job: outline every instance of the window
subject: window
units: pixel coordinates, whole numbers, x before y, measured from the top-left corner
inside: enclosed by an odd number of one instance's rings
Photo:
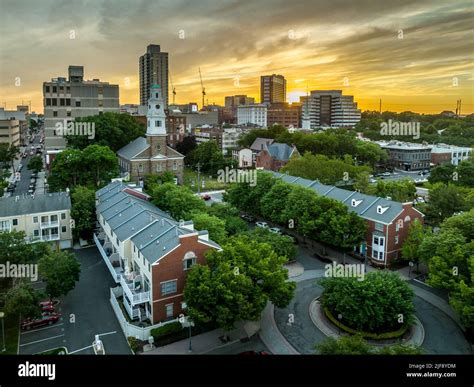
[[[70,86],[66,86],[66,93],[70,93]]]
[[[373,241],[375,242],[372,244],[378,245],[379,243],[379,238],[378,237],[374,237]]]
[[[70,98],[66,98],[66,106],[71,106],[71,102]]]
[[[11,226],[10,225],[10,221],[8,220],[6,221],[0,221],[0,231],[10,231]]]
[[[39,230],[34,230],[34,234],[32,234],[36,237],[40,236],[39,235]]]
[[[46,106],[51,106],[51,98],[46,98]]]
[[[176,161],[173,163],[173,170],[177,170],[178,169],[178,165]]]
[[[12,224],[14,225],[12,226],[17,226],[18,224],[18,219],[13,219]]]
[[[52,92],[55,93],[57,93],[57,86],[53,86],[52,88]]]
[[[39,217],[35,216],[33,218],[33,223],[38,223],[38,218]]]
[[[60,100],[60,106],[65,106],[65,100],[66,99],[62,98]]]
[[[399,242],[399,236],[397,236],[399,235],[395,236],[395,244],[398,244]]]
[[[58,112],[57,111],[53,111],[53,117],[57,117],[58,116]]]
[[[172,318],[173,316],[173,304],[169,304],[165,306],[166,312],[166,318]]]
[[[81,101],[77,101],[76,99],[75,104],[76,107],[81,107]]]
[[[66,226],[62,226],[61,230],[64,234],[67,230]]]
[[[162,167],[161,163],[158,163],[156,168],[157,170],[157,172],[161,172],[162,171]]]
[[[164,295],[175,293],[177,290],[177,280],[173,280],[171,281],[162,282],[160,285],[161,285],[161,294]]]
[[[156,120],[155,122],[155,126],[157,127],[161,127],[161,121],[160,120]]]
[[[185,270],[189,270],[192,266],[196,264],[196,262],[197,258],[194,252],[189,252],[185,254],[183,261],[183,269]]]
[[[66,213],[61,213],[61,220],[65,220],[66,218]]]
[[[99,107],[103,107],[103,102],[104,101],[100,100],[99,99],[98,104]]]
[[[71,111],[67,111],[66,113],[67,117],[71,117]]]
[[[45,92],[48,93],[50,92],[50,86],[45,86]]]
[[[52,98],[51,100],[52,104],[52,106],[57,106],[57,99],[56,98]]]
[[[139,164],[138,166],[138,170],[139,172],[143,172],[143,164]]]
[[[51,215],[50,219],[52,219],[49,221],[53,222],[57,222],[58,220],[58,215]]]
[[[41,216],[41,223],[48,223],[49,221],[48,216]]]

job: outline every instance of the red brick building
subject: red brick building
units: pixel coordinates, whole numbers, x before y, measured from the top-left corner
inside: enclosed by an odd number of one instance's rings
[[[291,147],[286,144],[278,143],[273,142],[271,145],[263,144],[263,148],[256,156],[256,168],[262,168],[268,170],[275,171],[279,171],[283,166],[287,164],[289,160],[293,157],[300,157],[300,154],[295,146],[291,146]]]
[[[281,103],[274,103],[268,106],[267,111],[267,127],[271,127],[272,125],[277,124],[281,125],[287,128],[301,128],[301,104],[291,104],[284,102]]]
[[[209,239],[207,231],[196,231],[192,222],[178,222],[149,202],[147,195],[131,189],[120,182],[114,182],[96,192],[97,205],[96,209],[101,231],[95,239],[97,247],[114,279],[122,288],[122,303],[130,319],[144,321],[148,320],[153,324],[176,318],[183,312],[183,292],[188,271],[194,264],[206,264],[205,253],[210,249],[221,250],[220,246]]]
[[[288,183],[300,185],[315,191],[318,195],[327,197],[341,202],[367,222],[366,240],[358,246],[354,246],[354,253],[366,257],[376,266],[388,267],[393,261],[401,256],[401,248],[406,237],[410,225],[416,218],[422,223],[424,215],[414,207],[412,203],[402,203],[343,189],[332,186],[322,184],[318,182],[275,172],[274,176]]]

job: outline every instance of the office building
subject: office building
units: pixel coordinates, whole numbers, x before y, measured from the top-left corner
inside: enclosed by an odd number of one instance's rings
[[[287,128],[301,128],[301,104],[289,104],[285,102],[280,103],[274,103],[269,105],[267,109],[267,127],[270,127],[276,124],[281,125]]]
[[[472,148],[466,147],[460,147],[451,145],[443,144],[437,144],[432,146],[431,153],[431,163],[437,165],[445,163],[450,163],[457,166],[461,161],[466,160],[472,155]]]
[[[357,103],[354,102],[353,96],[343,96],[341,90],[315,90],[310,92],[310,96],[301,98],[302,105],[305,106],[308,102],[309,108],[310,129],[334,127],[354,127],[360,120],[361,116],[361,112],[357,107]]]
[[[69,66],[68,73],[68,79],[62,77],[54,78],[49,82],[43,82],[43,89],[44,123],[45,137],[46,163],[49,166],[55,154],[66,148],[66,140],[61,133],[57,133],[57,123],[63,124],[72,121],[76,118],[99,115],[108,112],[120,112],[119,97],[119,86],[100,81],[99,79],[88,80],[84,80],[84,70],[83,66]]]
[[[163,95],[165,107],[166,109],[168,106],[168,53],[161,52],[160,45],[151,44],[147,46],[147,52],[139,58],[139,71],[140,93],[140,105],[146,105],[149,97],[149,91],[152,85],[160,85]]]
[[[0,143],[3,143],[14,146],[20,146],[24,142],[28,126],[26,117],[25,116],[25,112],[16,110],[17,111],[7,111],[3,109],[5,108],[0,108]]]
[[[431,150],[432,146],[422,144],[393,141],[386,142],[382,141],[377,141],[381,148],[387,150],[388,156],[388,162],[391,167],[407,171],[430,169],[431,160]]]
[[[286,102],[286,79],[281,75],[271,74],[273,75],[269,75],[261,76],[260,89],[260,102],[269,104],[276,103]]]
[[[253,97],[249,97],[246,95],[235,95],[233,96],[225,96],[225,108],[235,108],[242,105],[250,105],[255,103],[255,99]]]

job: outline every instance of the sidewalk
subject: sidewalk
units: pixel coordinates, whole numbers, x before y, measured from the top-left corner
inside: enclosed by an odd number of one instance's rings
[[[241,334],[241,330],[237,329],[228,334],[230,338],[230,342],[224,343],[218,338],[224,335],[224,331],[220,328],[215,330],[191,337],[192,352],[189,352],[189,338],[156,348],[150,351],[142,353],[145,355],[173,355],[204,354],[218,348],[240,341]]]

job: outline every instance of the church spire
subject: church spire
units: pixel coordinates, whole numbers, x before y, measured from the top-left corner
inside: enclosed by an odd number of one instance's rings
[[[162,95],[162,91],[159,85],[155,84],[150,87],[150,97],[148,101],[147,120],[147,136],[166,136],[166,125],[165,127],[166,116],[164,110],[164,100]]]

